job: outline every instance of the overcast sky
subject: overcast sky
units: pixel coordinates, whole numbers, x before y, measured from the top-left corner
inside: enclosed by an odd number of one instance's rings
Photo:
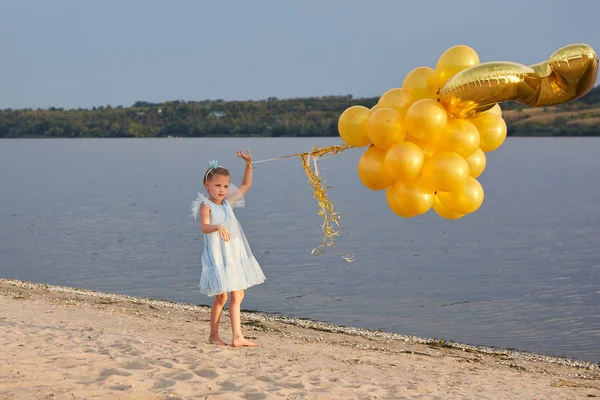
[[[0,108],[89,108],[102,105],[129,106],[138,101],[160,102],[175,100],[193,101],[206,99],[255,100],[271,97],[286,98],[352,94],[356,97],[379,96],[388,89],[400,86],[406,74],[419,65],[434,66],[442,51],[456,44],[467,44],[477,51],[482,61],[514,61],[529,65],[545,60],[555,50],[570,43],[587,43],[600,52],[600,0],[440,0],[418,1],[396,0],[211,0],[135,0],[0,0]]]

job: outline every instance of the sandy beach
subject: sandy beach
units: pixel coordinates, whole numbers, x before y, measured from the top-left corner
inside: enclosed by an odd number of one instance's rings
[[[337,326],[309,321],[246,312],[241,316],[246,336],[260,345],[255,348],[218,347],[207,343],[209,314],[206,307],[182,304],[4,279],[0,279],[0,399],[253,399],[579,399],[600,397],[600,366],[596,364],[524,353],[514,352]],[[227,317],[222,322],[222,338],[231,339]]]

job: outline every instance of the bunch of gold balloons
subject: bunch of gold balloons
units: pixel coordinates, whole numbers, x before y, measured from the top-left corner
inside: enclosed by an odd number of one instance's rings
[[[397,215],[407,218],[426,213],[432,208],[444,219],[458,219],[477,210],[483,202],[485,192],[477,179],[486,168],[486,154],[499,148],[506,138],[507,128],[498,101],[514,101],[535,106],[561,103],[580,97],[593,87],[598,73],[598,57],[591,47],[584,45],[571,45],[557,51],[545,62],[530,67],[512,62],[493,62],[481,64],[477,52],[464,44],[447,49],[438,59],[435,69],[425,66],[414,69],[405,78],[401,87],[388,90],[371,109],[358,105],[349,107],[341,115],[338,122],[338,130],[343,141],[354,148],[368,146],[358,162],[358,176],[365,186],[373,190],[385,190],[388,205]]]

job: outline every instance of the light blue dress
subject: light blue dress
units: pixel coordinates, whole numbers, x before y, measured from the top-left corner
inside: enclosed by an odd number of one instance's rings
[[[204,234],[204,249],[202,257],[202,267],[200,283],[200,292],[210,296],[245,289],[263,283],[266,278],[257,261],[253,255],[240,225],[233,211],[233,207],[244,207],[244,200],[242,196],[236,196],[235,187],[230,187],[231,196],[221,204],[215,203],[199,192],[197,198],[192,204],[192,212],[194,219],[198,218],[201,203],[210,206],[210,224],[224,225],[231,232],[231,239],[226,242],[221,239],[218,231],[208,234]]]

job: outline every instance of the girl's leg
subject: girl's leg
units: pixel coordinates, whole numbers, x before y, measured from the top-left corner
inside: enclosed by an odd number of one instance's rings
[[[209,342],[216,345],[226,346],[227,345],[220,337],[218,332],[220,319],[221,318],[222,310],[227,300],[227,293],[222,293],[215,296],[210,312],[210,329]]]
[[[233,337],[232,342],[232,346],[236,347],[245,346],[256,346],[256,344],[244,338],[241,331],[240,309],[242,301],[244,297],[244,292],[245,291],[241,290],[231,292],[231,298],[229,308],[230,318],[232,327]]]

